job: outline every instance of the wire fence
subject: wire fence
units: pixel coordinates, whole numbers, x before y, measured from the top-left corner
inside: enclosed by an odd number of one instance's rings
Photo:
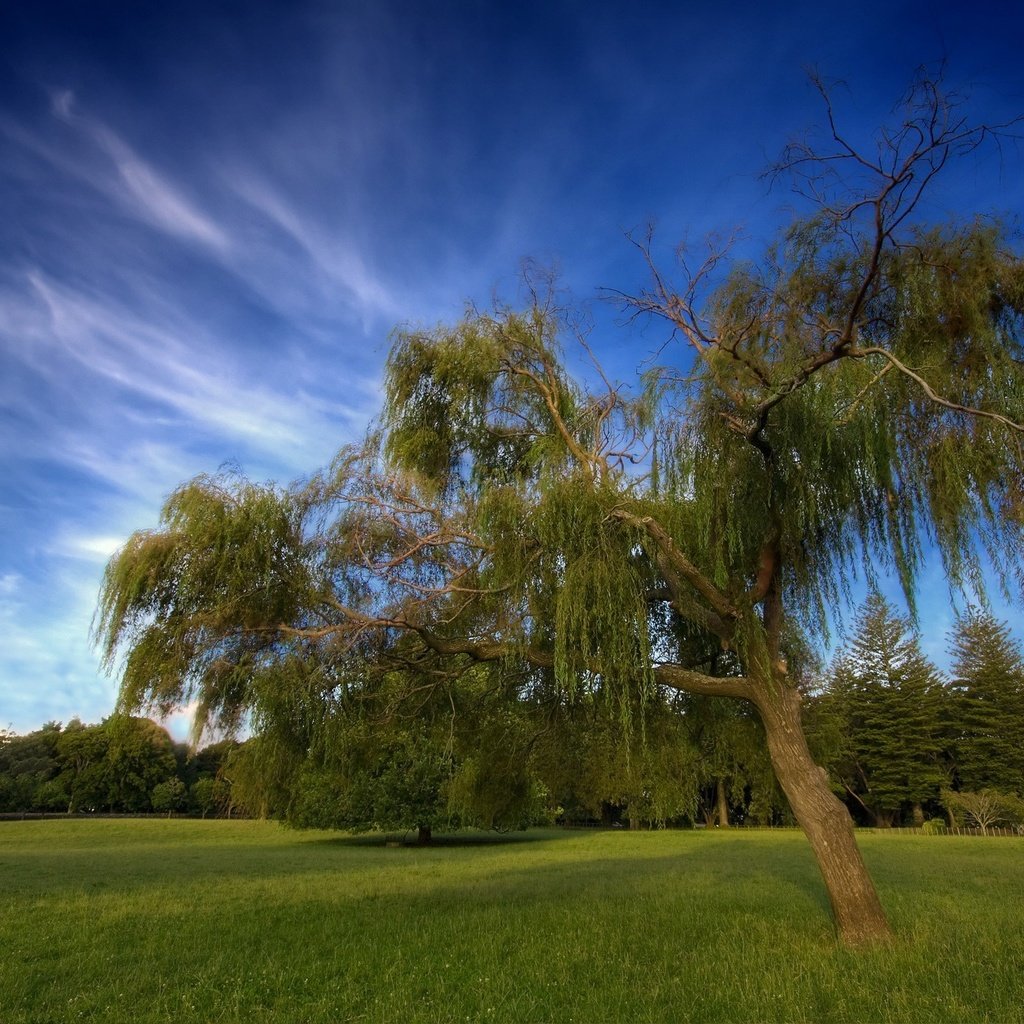
[[[876,828],[864,829],[875,834],[885,835],[940,836],[962,836],[1024,838],[1024,825],[1015,825],[1011,826],[990,826],[984,829],[976,827],[948,826],[930,828],[895,826],[887,828]]]

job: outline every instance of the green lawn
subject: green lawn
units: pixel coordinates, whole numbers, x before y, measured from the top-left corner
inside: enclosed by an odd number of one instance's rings
[[[863,835],[862,846],[900,939],[893,949],[852,955],[834,945],[825,895],[803,837],[794,832],[532,832],[502,839],[469,835],[430,849],[386,848],[380,840],[325,833],[296,833],[258,822],[78,821],[0,822],[0,1023],[5,1024],[90,1020],[107,1022],[568,1021],[1024,1021],[1024,840]]]

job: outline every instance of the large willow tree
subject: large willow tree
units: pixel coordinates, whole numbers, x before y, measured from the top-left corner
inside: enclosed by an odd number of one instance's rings
[[[372,436],[306,485],[281,490],[226,477],[193,479],[170,497],[158,530],[135,534],[107,568],[97,623],[108,660],[123,654],[121,702],[126,709],[198,700],[201,718],[232,722],[248,711],[259,725],[314,718],[320,702],[353,701],[383,673],[404,669],[442,689],[472,665],[491,665],[494,700],[534,699],[545,693],[606,699],[625,725],[642,722],[644,703],[659,688],[747,700],[759,710],[776,776],[816,855],[844,943],[886,939],[889,927],[855,842],[851,820],[808,751],[801,723],[797,638],[821,634],[857,573],[895,572],[911,598],[923,559],[940,556],[953,585],[978,585],[986,555],[1003,570],[1021,564],[1024,270],[997,227],[985,223],[920,224],[921,197],[951,157],[981,145],[992,129],[966,125],[931,82],[921,82],[869,149],[856,149],[834,127],[822,141],[789,149],[781,164],[815,205],[755,263],[734,264],[716,251],[698,268],[683,263],[676,288],[642,243],[652,274],[648,290],[624,298],[629,310],[665,320],[679,343],[667,368],[651,369],[634,392],[602,378],[596,388],[570,377],[562,351],[564,318],[541,298],[519,312],[473,313],[454,326],[398,333],[387,364],[385,409]]]

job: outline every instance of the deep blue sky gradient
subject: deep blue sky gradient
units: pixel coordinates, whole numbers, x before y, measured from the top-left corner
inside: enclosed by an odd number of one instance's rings
[[[381,368],[394,325],[455,319],[469,300],[486,306],[494,293],[513,299],[523,257],[557,265],[577,300],[592,303],[600,287],[636,289],[645,269],[624,234],[654,219],[663,245],[741,228],[738,252],[754,252],[792,213],[795,197],[758,177],[789,137],[822,120],[822,107],[803,69],[846,80],[834,93],[845,122],[862,134],[886,116],[920,63],[946,58],[948,85],[967,91],[976,117],[996,122],[1024,112],[1024,13],[1012,3],[632,3],[48,3],[42,0],[0,10],[0,693],[0,724],[23,732],[49,719],[99,719],[112,709],[117,684],[102,674],[87,635],[103,563],[133,529],[154,525],[162,498],[183,478],[234,461],[253,477],[289,480],[310,473],[361,431],[378,407]],[[1021,151],[1012,144],[971,157],[937,187],[926,213],[936,219],[969,212],[1019,214],[1024,206]],[[595,346],[616,375],[626,376],[663,340],[656,329],[615,329],[613,309],[594,302]],[[951,613],[938,568],[927,579],[923,621],[928,651],[941,660]],[[998,606],[1020,628],[1020,613]]]

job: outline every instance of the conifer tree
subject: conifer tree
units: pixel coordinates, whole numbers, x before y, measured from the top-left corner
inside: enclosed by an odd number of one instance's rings
[[[871,593],[855,620],[853,638],[836,656],[826,691],[821,700],[822,714],[834,716],[838,748],[831,767],[847,794],[867,812],[877,827],[893,825],[903,805],[919,805],[938,796],[940,788],[948,782],[943,763],[942,713],[946,694],[937,670],[924,656],[907,618],[899,615],[879,593]]]
[[[972,606],[956,622],[950,645],[953,658],[953,682],[956,692],[956,720],[955,753],[958,788],[967,791],[994,790],[999,792],[1024,794],[1024,655],[1019,642],[1012,638],[1007,623],[998,621],[990,612]]]

